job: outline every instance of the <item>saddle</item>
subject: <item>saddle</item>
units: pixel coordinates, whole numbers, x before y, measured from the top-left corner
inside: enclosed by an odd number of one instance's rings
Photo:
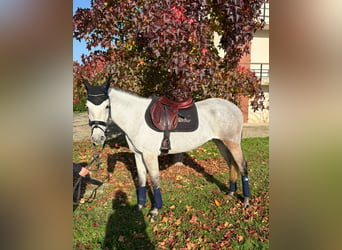
[[[164,132],[164,137],[161,144],[161,149],[160,147],[161,152],[167,154],[171,147],[170,142],[169,135],[170,137],[170,131],[175,130],[178,124],[178,117],[185,118],[177,111],[190,108],[194,105],[193,101],[191,97],[184,101],[180,102],[173,101],[168,99],[164,96],[157,99],[151,106],[149,110],[150,115],[153,125],[159,130]]]

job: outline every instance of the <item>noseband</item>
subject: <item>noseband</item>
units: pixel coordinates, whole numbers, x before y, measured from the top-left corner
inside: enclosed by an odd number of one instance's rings
[[[90,121],[89,119],[89,126],[91,126],[92,127],[91,134],[93,134],[93,130],[96,128],[102,129],[101,130],[105,133],[106,133],[107,123],[103,121]],[[98,125],[104,126],[106,128],[104,129]]]

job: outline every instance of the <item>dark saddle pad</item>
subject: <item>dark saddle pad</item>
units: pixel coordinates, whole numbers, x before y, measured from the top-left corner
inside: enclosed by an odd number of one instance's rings
[[[192,132],[198,128],[198,117],[196,105],[193,102],[191,98],[183,102],[176,102],[169,100],[165,97],[153,97],[151,102],[149,106],[146,111],[145,116],[146,123],[154,130],[160,132],[166,129],[165,125],[168,124],[167,130],[174,132]]]

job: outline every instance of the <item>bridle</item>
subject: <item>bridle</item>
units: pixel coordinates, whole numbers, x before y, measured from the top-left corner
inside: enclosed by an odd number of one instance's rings
[[[95,128],[98,128],[103,131],[103,132],[106,136],[108,124],[107,121],[91,120],[89,120],[89,125],[91,128],[91,135],[92,135]],[[94,156],[93,160],[87,165],[89,166],[95,161],[97,161],[97,168],[98,170],[100,166],[99,153],[97,150],[95,143],[93,143],[94,152]],[[109,98],[107,94],[89,94],[88,92],[88,98],[91,97],[95,98],[99,97],[104,98],[102,97],[107,97],[109,101]],[[106,141],[102,144],[101,150],[99,151],[102,151],[105,145]],[[110,105],[109,103],[108,111],[109,113],[108,118],[109,120],[110,114]],[[104,128],[104,129],[101,127],[102,125]]]
[[[104,132],[105,134],[107,129],[107,122],[101,121],[96,121],[98,120],[93,121],[89,120],[89,126],[93,127],[92,128],[91,132],[91,136],[93,134],[93,130],[96,128],[98,128]],[[105,127],[105,128],[104,130],[101,126],[100,128],[100,125]]]
[[[92,136],[94,128],[98,128],[103,131],[104,134],[106,134],[107,130],[107,121],[103,121],[93,120],[94,121],[89,120],[89,126],[93,127],[92,128],[91,133]],[[95,97],[105,96],[109,101],[109,99],[108,95],[104,94],[88,94],[88,97]],[[110,117],[110,104],[109,107],[109,111],[108,109],[109,114],[108,117]],[[101,127],[99,126],[103,126],[106,128],[104,129]]]

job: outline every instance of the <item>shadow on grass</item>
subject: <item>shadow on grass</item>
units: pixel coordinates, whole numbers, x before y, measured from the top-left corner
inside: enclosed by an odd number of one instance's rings
[[[115,196],[112,201],[113,214],[109,218],[107,224],[105,237],[103,243],[103,249],[109,250],[110,249],[155,249],[154,245],[149,238],[146,232],[146,225],[143,214],[135,208],[137,206],[130,206],[127,201],[127,196],[125,192],[120,190],[115,193]]]
[[[228,193],[229,189],[226,185],[212,175],[207,172],[204,167],[199,164],[191,157],[185,153],[180,154],[160,156],[158,158],[160,171],[167,170],[169,166],[179,161],[193,169],[197,172],[201,174],[208,182],[213,183],[222,191],[220,192]],[[108,154],[107,165],[107,171],[111,173],[115,174],[115,167],[117,160],[123,163],[129,171],[134,182],[136,190],[138,189],[138,176],[136,168],[135,161],[133,153],[129,152],[121,152],[109,155]],[[152,204],[154,200],[153,195],[151,188],[149,188],[147,183],[147,188],[149,197]],[[242,201],[244,197],[237,195],[237,198]]]
[[[229,191],[227,186],[219,180],[217,179],[212,175],[207,172],[204,167],[199,164],[191,157],[186,153],[180,153],[182,154],[172,155],[160,156],[159,161],[160,170],[163,170],[168,168],[167,166],[170,164],[175,164],[177,162],[181,162],[185,165],[193,169],[197,172],[201,174],[208,182],[216,184],[219,189],[223,192],[227,192]],[[162,165],[161,162],[165,162]],[[164,164],[166,163],[170,163],[168,164]]]
[[[194,159],[187,154],[183,154],[185,155],[184,158],[183,163],[194,169],[194,170],[203,175],[203,176],[208,182],[216,184],[219,189],[223,192],[228,194],[229,192],[229,187],[217,179],[212,175],[206,172],[204,167],[203,167],[193,160]],[[236,198],[240,201],[243,202],[244,198],[241,194],[237,193],[235,193]],[[228,164],[227,167],[228,169]]]
[[[199,173],[203,175],[203,176],[208,182],[216,184],[219,189],[223,192],[228,194],[229,192],[229,187],[217,179],[212,175],[206,172],[204,167],[203,167],[196,162],[187,154],[186,153],[183,162],[186,166],[187,165],[195,170]],[[240,193],[235,192],[234,196],[235,194],[236,199],[242,202],[243,202],[244,198]],[[228,169],[228,164],[227,167]]]
[[[131,175],[131,177],[134,182],[136,193],[136,197],[138,197],[138,186],[139,188],[138,181],[138,176],[137,172],[136,165],[133,153],[129,152],[120,152],[113,154],[109,154],[107,160],[107,171],[115,175],[115,168],[116,164],[118,161],[123,163],[124,164]],[[152,204],[153,204],[154,199],[152,190],[146,182],[146,187],[148,191],[148,196]],[[137,202],[138,204],[138,199]]]

